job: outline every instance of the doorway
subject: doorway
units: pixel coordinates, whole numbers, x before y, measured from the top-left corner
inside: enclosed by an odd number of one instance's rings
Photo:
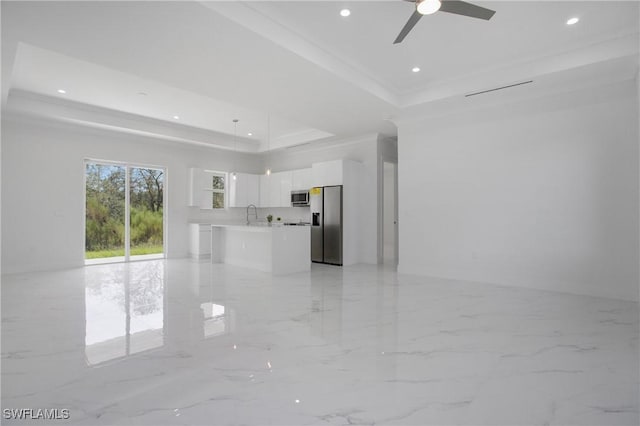
[[[397,265],[398,261],[398,233],[397,216],[398,212],[397,199],[397,163],[383,162],[383,263],[388,264]]]
[[[86,160],[85,167],[85,264],[164,258],[164,202],[165,172],[164,168],[130,165],[126,164]]]

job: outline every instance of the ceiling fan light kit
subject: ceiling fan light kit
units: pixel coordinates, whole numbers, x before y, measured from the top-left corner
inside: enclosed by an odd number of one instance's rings
[[[495,11],[466,2],[457,0],[405,0],[415,4],[416,9],[407,22],[393,43],[396,44],[401,43],[408,34],[422,17],[428,14],[432,14],[438,11],[480,19],[487,20],[491,19]]]
[[[422,15],[427,15],[432,14],[436,12],[440,9],[441,5],[441,0],[423,0],[418,2],[416,8],[418,12]]]

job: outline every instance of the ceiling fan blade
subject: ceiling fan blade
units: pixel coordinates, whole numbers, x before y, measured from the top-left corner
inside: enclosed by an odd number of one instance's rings
[[[397,44],[403,41],[408,34],[411,30],[422,17],[423,15],[417,12],[417,9],[411,16],[395,40],[393,44]]]
[[[454,0],[442,0],[439,11],[471,17],[480,19],[489,20],[495,13],[495,11],[462,1]]]

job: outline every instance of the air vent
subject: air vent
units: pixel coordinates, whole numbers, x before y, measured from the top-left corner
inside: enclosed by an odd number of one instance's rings
[[[528,80],[530,81],[526,81],[513,84],[495,88],[477,92],[465,95],[465,97],[469,97],[487,93],[505,89],[514,87],[531,83],[534,81],[532,80]]]
[[[299,144],[293,145],[292,145],[285,147],[285,150],[295,149],[304,146],[309,145],[313,142],[304,142]]]

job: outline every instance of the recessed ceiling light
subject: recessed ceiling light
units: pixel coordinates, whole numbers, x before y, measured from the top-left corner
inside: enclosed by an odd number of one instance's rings
[[[579,18],[575,17],[573,17],[568,20],[567,20],[566,24],[569,25],[573,25],[579,22]]]
[[[178,120],[180,119],[180,117],[176,115],[175,116],[174,114],[173,119]]]
[[[252,136],[254,134],[250,132],[246,134],[249,136]]]
[[[66,90],[62,89],[58,89],[57,92],[61,94],[65,94],[67,93]]]
[[[412,70],[413,73],[417,73],[420,72],[420,68],[418,67],[413,67]]]
[[[340,15],[343,17],[347,17],[350,16],[351,12],[349,9],[343,9],[340,11]]]

